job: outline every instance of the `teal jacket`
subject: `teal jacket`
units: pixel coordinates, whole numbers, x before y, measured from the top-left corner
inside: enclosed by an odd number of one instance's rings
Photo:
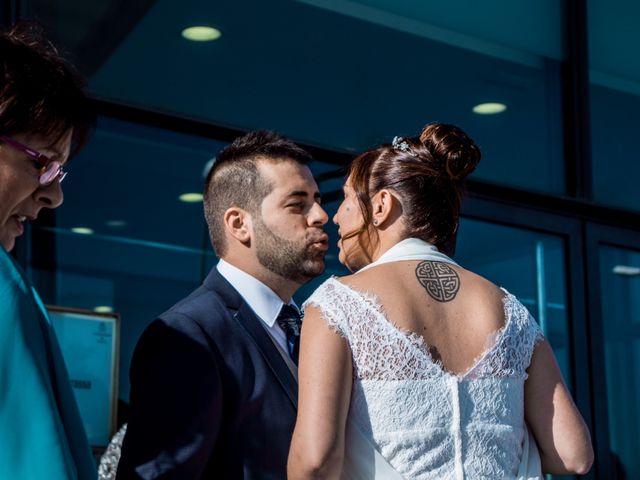
[[[38,295],[28,282],[22,270],[8,253],[0,246],[0,478],[34,480],[45,479],[62,480],[67,479],[96,480],[97,472],[57,339],[46,311]]]

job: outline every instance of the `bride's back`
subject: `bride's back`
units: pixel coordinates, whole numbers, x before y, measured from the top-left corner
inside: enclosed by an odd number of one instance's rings
[[[461,375],[468,371],[481,356],[493,345],[496,335],[505,325],[504,292],[487,280],[458,266],[440,262],[398,261],[381,265],[341,279],[341,282],[355,290],[375,297],[387,320],[402,331],[414,333],[422,338],[434,361],[440,363],[443,369],[455,375]]]
[[[357,274],[340,279],[333,277],[324,282],[305,303],[299,375],[299,410],[291,456],[308,459],[314,473],[327,472],[326,478],[338,478],[344,454],[345,472],[358,474],[370,471],[360,465],[380,464],[370,453],[374,451],[406,479],[436,480],[444,478],[515,478],[520,468],[528,469],[528,455],[522,455],[528,438],[525,422],[525,384],[531,367],[536,400],[561,391],[564,406],[572,404],[555,366],[547,362],[550,381],[541,382],[539,364],[532,365],[532,355],[543,334],[526,308],[514,296],[481,277],[454,264],[445,254],[455,242],[465,177],[473,171],[480,159],[479,149],[463,131],[452,125],[432,124],[424,128],[419,138],[395,138],[392,143],[363,153],[352,162],[343,190],[345,197],[333,219],[339,234],[339,260]],[[534,416],[539,435],[555,448],[547,427],[552,408],[534,414],[531,406],[526,413]],[[549,346],[545,343],[540,353],[553,361]],[[360,435],[372,449],[357,448]],[[578,436],[572,447],[584,441],[589,435]],[[371,473],[356,478],[375,478]],[[528,397],[528,406],[537,404]]]
[[[448,263],[427,260],[385,263],[343,279],[331,278],[321,285],[305,303],[305,308],[316,307],[322,322],[346,340],[354,368],[349,413],[351,419],[389,463],[406,478],[437,479],[466,475],[470,478],[513,478],[518,467],[524,435],[524,383],[534,346],[540,338],[540,331],[528,312],[516,298],[473,273]]]

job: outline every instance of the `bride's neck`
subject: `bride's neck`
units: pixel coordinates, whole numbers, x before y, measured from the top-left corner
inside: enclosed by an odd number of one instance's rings
[[[377,243],[376,247],[372,253],[371,257],[372,263],[377,260],[386,252],[391,248],[408,237],[398,228],[388,228],[386,229],[379,229],[378,232],[379,241]]]

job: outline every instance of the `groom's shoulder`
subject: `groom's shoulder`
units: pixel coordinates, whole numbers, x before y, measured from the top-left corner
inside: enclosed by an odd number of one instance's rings
[[[171,327],[181,330],[185,328],[189,328],[189,324],[196,324],[205,331],[218,328],[223,326],[229,322],[233,315],[232,311],[223,297],[216,289],[209,288],[209,286],[201,285],[187,296],[180,300],[167,310],[158,316],[157,320]]]

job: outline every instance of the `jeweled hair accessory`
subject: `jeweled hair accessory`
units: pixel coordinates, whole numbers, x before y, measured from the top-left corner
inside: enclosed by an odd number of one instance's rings
[[[399,150],[405,152],[410,152],[410,147],[408,143],[401,137],[396,135],[393,139],[392,143],[392,147],[397,150]]]

